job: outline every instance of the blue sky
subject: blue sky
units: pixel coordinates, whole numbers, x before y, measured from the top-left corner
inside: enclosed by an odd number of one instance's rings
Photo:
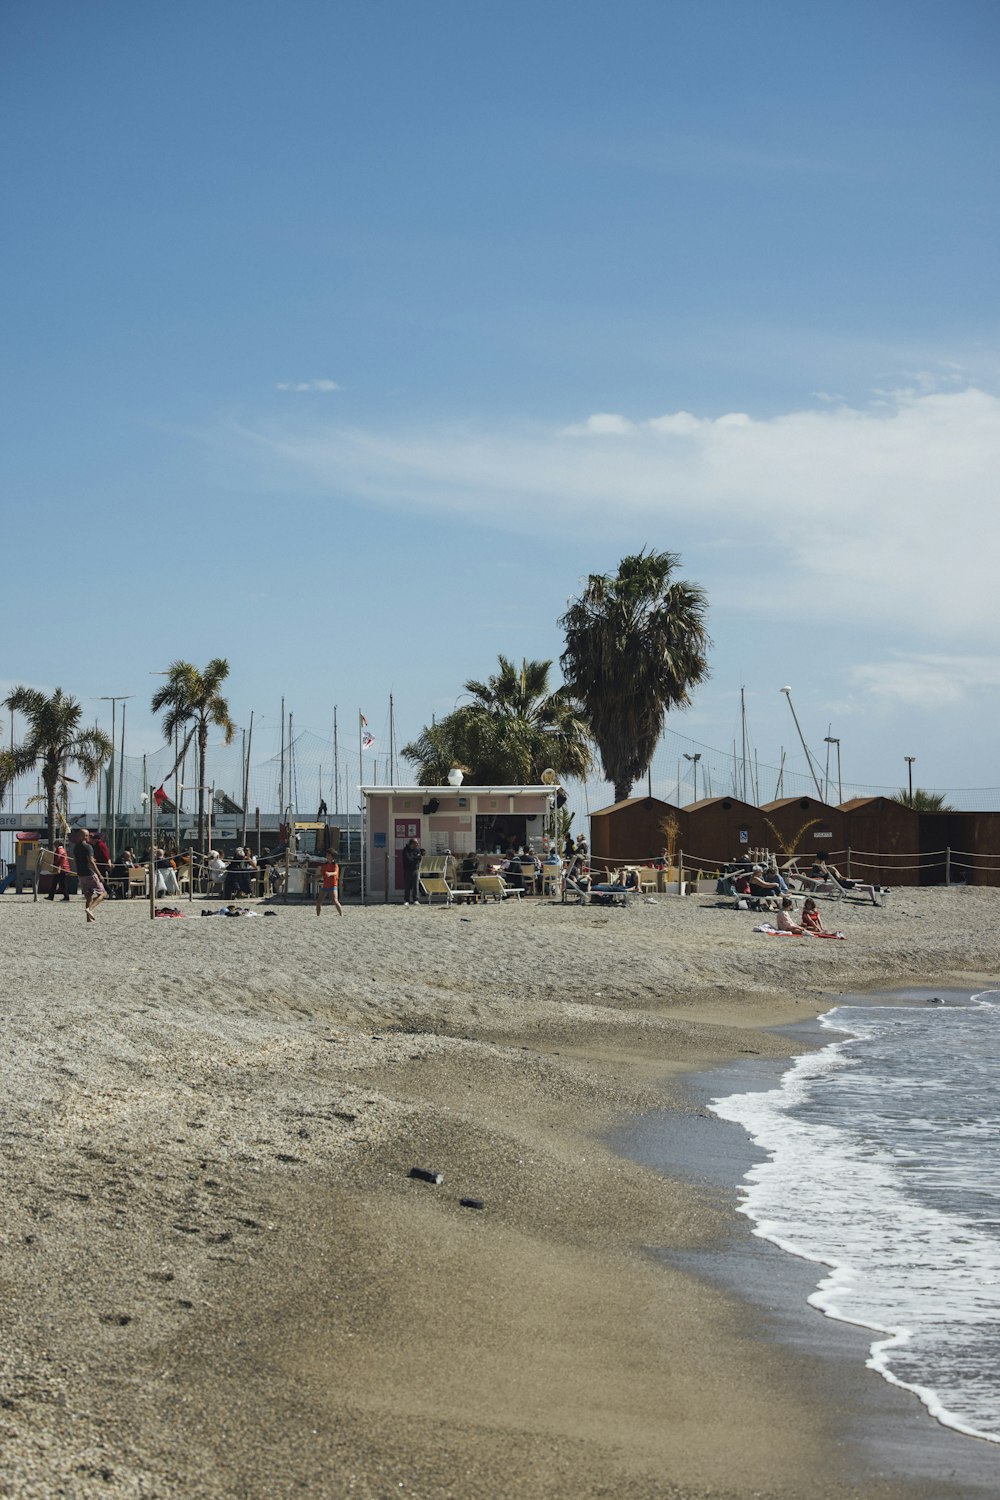
[[[0,682],[64,687],[105,720],[104,693],[129,693],[129,754],[159,743],[147,700],[170,660],[229,657],[233,717],[276,729],[282,694],[301,728],[328,736],[335,702],[344,726],[360,707],[380,726],[392,691],[404,740],[504,655],[559,658],[558,617],[587,576],[646,546],[671,549],[710,596],[713,676],[672,728],[723,752],[738,734],[740,687],[760,760],[806,770],[780,686],[787,684],[814,752],[829,731],[841,741],[845,782],[902,786],[908,753],[920,786],[998,788],[995,563],[1000,547],[1000,370],[996,268],[1000,10],[993,4],[580,3],[181,3],[158,7],[110,3],[7,5],[0,25],[5,203],[0,470],[7,632]]]

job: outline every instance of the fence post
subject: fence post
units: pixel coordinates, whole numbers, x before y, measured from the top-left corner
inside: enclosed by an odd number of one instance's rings
[[[946,847],[945,854],[945,885],[950,887],[951,879],[951,852],[950,847]]]
[[[677,891],[678,895],[683,895],[684,891],[683,878],[683,873],[684,861],[683,850],[678,850],[678,876]]]
[[[846,861],[846,878],[851,878],[851,850],[848,846]]]
[[[384,854],[384,903],[389,903],[389,853],[387,848]]]

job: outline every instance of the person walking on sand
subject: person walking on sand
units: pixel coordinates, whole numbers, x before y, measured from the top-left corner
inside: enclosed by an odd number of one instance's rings
[[[324,903],[332,902],[342,918],[343,910],[339,898],[339,864],[332,852],[327,854],[319,872],[320,879],[316,896],[316,915],[320,917]]]
[[[94,851],[90,843],[89,832],[82,828],[75,849],[75,856],[79,887],[85,898],[86,921],[90,923],[96,921],[95,909],[108,896],[99,876]]]
[[[69,857],[63,844],[58,842],[53,854],[53,868],[50,880],[50,888],[46,899],[53,902],[57,893],[61,891],[64,901],[70,901],[69,888],[69,880],[71,872],[71,867]]]
[[[411,838],[402,850],[402,863],[404,883],[404,905],[417,905],[418,883],[420,865],[423,853],[415,838]]]

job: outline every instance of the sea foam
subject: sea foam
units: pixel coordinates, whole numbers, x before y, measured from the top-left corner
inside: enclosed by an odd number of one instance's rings
[[[755,1224],[755,1233],[828,1270],[808,1301],[828,1316],[877,1332],[867,1363],[886,1379],[915,1393],[939,1421],[969,1435],[1000,1443],[1000,991],[989,991],[962,1005],[842,1006],[822,1017],[825,1027],[850,1035],[796,1061],[776,1089],[713,1100],[715,1114],[741,1124],[769,1157],[744,1178],[741,1208]]]

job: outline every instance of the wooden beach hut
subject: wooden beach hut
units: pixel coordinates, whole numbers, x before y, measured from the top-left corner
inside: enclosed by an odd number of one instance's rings
[[[764,816],[770,837],[768,845],[781,861],[795,856],[801,867],[805,867],[820,855],[838,860],[845,848],[843,813],[838,809],[810,796],[779,798],[763,805],[760,810]]]
[[[683,848],[685,869],[700,868],[706,873],[747,857],[751,851],[774,846],[774,836],[767,826],[763,812],[751,804],[731,796],[714,796],[689,804],[683,810],[685,821]]]
[[[686,822],[684,810],[654,796],[628,798],[592,813],[590,817],[590,844],[592,861],[600,868],[613,868],[625,864],[648,864],[660,857],[669,840],[664,824],[672,818],[677,822],[676,848],[683,848]]]
[[[849,799],[840,805],[843,821],[844,874],[889,887],[920,884],[921,814],[894,799],[878,796]]]

